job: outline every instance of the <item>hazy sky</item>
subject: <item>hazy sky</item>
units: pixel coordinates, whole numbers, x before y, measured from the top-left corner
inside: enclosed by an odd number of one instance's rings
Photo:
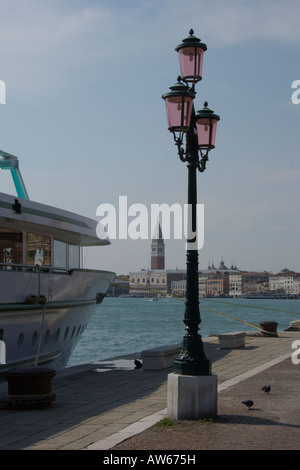
[[[199,254],[200,269],[213,262],[218,265],[222,256],[227,266],[234,262],[241,269],[279,271],[282,267],[299,271],[300,131],[300,105],[292,103],[292,83],[300,78],[300,0],[158,0],[0,0],[0,79],[6,83],[6,104],[0,105],[0,149],[18,156],[22,173],[30,199],[67,209],[96,219],[96,209],[101,204],[113,204],[118,212],[119,196],[127,196],[128,206],[139,203],[150,209],[152,204],[185,204],[187,195],[187,167],[178,158],[172,135],[168,132],[164,101],[160,98],[175,82],[180,71],[178,56],[174,49],[192,28],[208,49],[204,56],[203,79],[197,86],[196,110],[201,109],[205,100],[221,118],[217,129],[216,147],[211,153],[206,172],[198,175],[198,202],[204,205],[205,224],[204,245]],[[86,258],[87,267],[115,270],[118,274],[150,267],[150,240],[117,240],[97,255],[91,249]],[[185,240],[166,240],[166,264],[168,268],[185,268]],[[9,171],[1,173],[1,192],[12,192]]]

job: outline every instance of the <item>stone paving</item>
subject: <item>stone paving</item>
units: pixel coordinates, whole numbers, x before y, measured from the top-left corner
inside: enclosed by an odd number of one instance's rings
[[[154,426],[167,415],[167,377],[171,369],[159,371],[145,371],[133,368],[133,361],[138,355],[129,355],[118,360],[114,359],[67,369],[61,372],[53,379],[52,388],[57,397],[48,409],[20,410],[9,409],[4,402],[1,407],[0,450],[63,450],[154,449],[242,448],[245,444],[241,436],[247,440],[247,434],[251,430],[251,448],[259,448],[268,444],[272,448],[288,448],[299,449],[300,403],[299,394],[300,368],[291,361],[293,340],[300,340],[300,331],[283,331],[276,337],[263,337],[258,334],[247,335],[244,349],[220,350],[217,336],[204,339],[205,353],[213,362],[212,372],[218,376],[218,415],[213,422],[204,423],[191,421],[176,423],[167,428]],[[255,406],[249,412],[240,401],[254,396]],[[259,389],[268,381],[272,382],[272,392],[267,396]],[[5,398],[7,391],[6,381],[0,384],[0,397]],[[264,437],[275,433],[277,438],[269,440]],[[224,435],[230,436],[230,442],[224,440]]]
[[[165,450],[176,452],[180,451],[211,450],[300,450],[300,401],[299,397],[300,383],[300,372],[289,358],[259,373],[220,392],[218,398],[218,416],[212,421],[208,420],[182,421],[165,426],[154,426],[137,435],[113,447],[114,451]],[[246,399],[250,399],[255,403],[249,411],[242,402]],[[261,389],[264,384],[271,385],[271,393],[265,394]]]

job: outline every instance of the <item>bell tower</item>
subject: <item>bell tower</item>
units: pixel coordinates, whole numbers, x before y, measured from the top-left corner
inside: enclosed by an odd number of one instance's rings
[[[159,221],[157,221],[156,227],[152,236],[151,253],[151,270],[164,270],[165,268],[165,247],[164,240],[163,240],[161,227],[159,223]]]

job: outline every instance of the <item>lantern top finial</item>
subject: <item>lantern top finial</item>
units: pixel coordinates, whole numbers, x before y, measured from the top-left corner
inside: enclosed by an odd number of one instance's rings
[[[208,108],[208,103],[206,100],[204,103],[204,108],[203,106],[202,110],[197,111],[196,118],[196,120],[203,118],[205,119],[206,118],[214,119],[218,121],[220,120],[220,116],[216,115],[212,109]]]
[[[180,75],[177,78],[177,82],[173,85],[169,87],[171,91],[162,95],[162,98],[165,99],[172,96],[180,95],[184,95],[192,98],[193,99],[195,98],[195,94],[192,89],[189,88],[186,84],[182,82],[182,79]]]
[[[191,28],[189,32],[189,36],[186,38],[182,40],[182,44],[178,45],[175,49],[177,51],[181,50],[180,49],[192,46],[196,46],[200,47],[204,50],[208,49],[206,45],[201,43],[200,41],[201,41],[198,37],[194,36],[194,30]]]

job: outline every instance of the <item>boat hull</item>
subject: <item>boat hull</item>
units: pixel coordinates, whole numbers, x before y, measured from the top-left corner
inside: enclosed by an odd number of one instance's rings
[[[69,359],[96,308],[97,304],[103,300],[110,283],[114,277],[114,273],[105,271],[83,270],[77,269],[68,273],[33,272],[29,273],[22,271],[0,273],[0,281],[4,287],[1,298],[5,297],[5,302],[0,304],[0,343],[2,349],[0,353],[0,372],[21,365],[48,364],[56,370],[66,367]]]

